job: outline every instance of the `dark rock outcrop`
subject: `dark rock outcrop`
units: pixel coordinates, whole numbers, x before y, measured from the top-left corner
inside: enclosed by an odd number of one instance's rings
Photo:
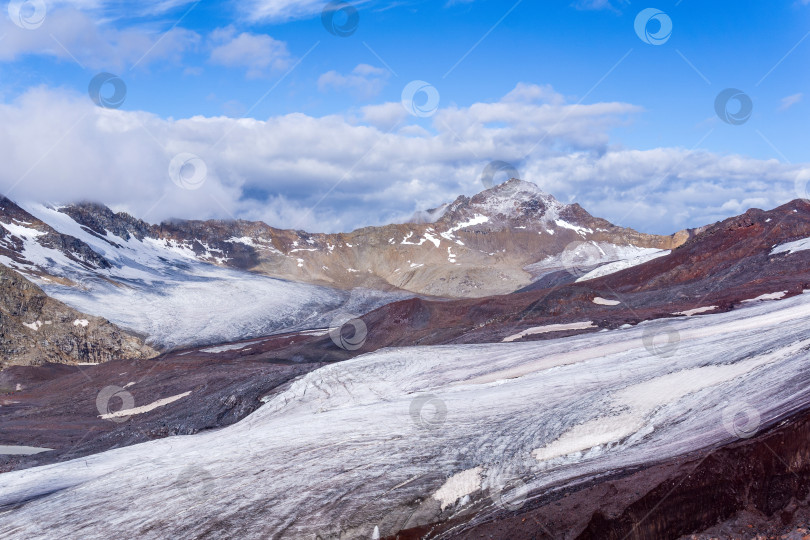
[[[148,358],[158,354],[139,338],[125,332],[104,319],[83,314],[49,297],[38,287],[13,270],[0,265],[0,369],[12,365],[40,365],[48,362],[66,364],[106,362],[114,358]]]

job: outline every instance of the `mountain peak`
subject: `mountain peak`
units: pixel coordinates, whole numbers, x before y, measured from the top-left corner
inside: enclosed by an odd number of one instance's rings
[[[542,190],[537,184],[517,178],[512,178],[507,181],[496,185],[481,192],[482,193],[490,192],[495,193],[531,193],[540,196],[551,196]]]
[[[539,186],[534,183],[522,180],[516,178],[512,178],[504,183],[494,186],[479,193],[472,198],[473,203],[482,200],[510,200],[518,202],[533,200],[539,200],[550,205],[562,207],[563,205],[552,195],[542,190]]]
[[[462,196],[456,199],[442,214],[438,221],[451,223],[467,221],[477,215],[486,216],[494,222],[507,222],[524,226],[526,221],[539,223],[540,220],[554,219],[567,207],[551,195],[545,192],[536,184],[515,178],[482,191],[471,197]]]

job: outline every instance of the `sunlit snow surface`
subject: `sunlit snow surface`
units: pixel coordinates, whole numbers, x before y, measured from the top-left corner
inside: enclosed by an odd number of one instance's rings
[[[654,321],[629,329],[543,342],[389,349],[326,367],[305,376],[239,424],[214,432],[158,440],[78,460],[3,475],[0,484],[0,537],[77,538],[136,537],[297,538],[371,538],[377,526],[381,536],[458,513],[475,500],[492,512],[501,486],[518,480],[535,496],[569,483],[746,436],[810,402],[810,325],[810,294],[758,304],[722,314]],[[678,346],[654,346],[647,336],[662,331]],[[183,407],[183,400],[165,407]]]
[[[601,277],[643,264],[656,258],[668,255],[670,251],[648,248],[644,248],[633,245],[620,245],[603,242],[574,242],[562,253],[550,256],[523,268],[536,277],[541,277],[547,274],[561,270],[568,270],[579,276],[578,282],[585,281]]]
[[[806,238],[791,242],[790,242],[774,247],[771,252],[771,255],[774,255],[782,253],[786,253],[790,254],[801,251],[810,250],[810,238]]]
[[[23,256],[38,268],[79,283],[79,287],[71,287],[29,276],[51,296],[83,312],[103,317],[127,329],[146,336],[149,342],[167,348],[189,345],[214,344],[289,330],[328,327],[334,317],[341,313],[362,314],[391,301],[401,299],[405,296],[364,289],[345,291],[286,281],[220,267],[200,261],[190,249],[167,241],[163,242],[148,238],[140,241],[133,237],[127,240],[108,233],[104,240],[89,233],[67,215],[42,205],[28,204],[26,210],[60,232],[80,239],[113,264],[112,269],[92,271],[69,259],[58,250],[45,248],[37,243],[35,234],[20,235],[25,245]],[[25,272],[26,267],[0,256],[0,263]]]

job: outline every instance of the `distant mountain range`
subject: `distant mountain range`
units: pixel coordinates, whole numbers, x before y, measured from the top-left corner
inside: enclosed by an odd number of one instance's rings
[[[277,278],[344,289],[363,287],[445,297],[477,297],[508,293],[531,283],[573,242],[591,242],[602,247],[602,258],[594,264],[655,254],[679,246],[691,236],[690,230],[666,237],[637,233],[592,216],[578,205],[564,205],[532,184],[514,179],[469,198],[462,196],[451,203],[425,213],[434,220],[429,223],[417,216],[415,222],[363,228],[350,233],[326,234],[277,229],[260,222],[232,221],[171,221],[154,226],[98,204],[86,203],[50,208],[39,205],[24,205],[29,213],[7,202],[0,219],[10,224],[5,233],[24,232],[20,223],[41,232],[28,234],[37,245],[59,251],[67,260],[49,267],[35,252],[34,244],[25,247],[18,241],[7,249],[8,262],[31,267],[34,273],[58,272],[69,260],[101,274],[121,264],[116,260],[143,246],[168,251],[167,259],[183,258]],[[86,235],[102,241],[102,249]]]
[[[699,237],[706,228],[678,232],[670,236],[650,235],[620,227],[590,215],[577,204],[565,205],[530,182],[513,179],[468,198],[464,197],[422,214],[409,223],[364,228],[349,233],[327,234],[277,229],[256,221],[171,221],[153,225],[93,202],[58,206],[0,200],[0,263],[22,274],[53,298],[79,311],[104,318],[160,349],[221,343],[287,331],[329,327],[337,318],[357,317],[393,302],[415,297],[421,301],[487,298],[522,291],[542,290],[574,282],[587,283],[647,263],[661,265],[671,260],[670,252]],[[460,329],[469,337],[493,331],[486,317],[475,323],[485,325],[471,334],[465,322]],[[505,305],[499,313],[510,312],[513,300],[483,301],[490,305]],[[606,310],[609,306],[586,301],[590,308]],[[568,316],[579,300],[568,297]],[[536,318],[520,315],[518,326]],[[45,324],[40,317],[25,324]]]

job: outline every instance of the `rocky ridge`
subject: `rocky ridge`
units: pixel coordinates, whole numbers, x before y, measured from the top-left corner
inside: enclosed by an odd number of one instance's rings
[[[38,287],[11,269],[0,265],[0,369],[12,365],[41,365],[47,363],[71,364],[86,363],[98,364],[117,358],[141,359],[156,356],[156,352],[144,343],[140,338],[125,332],[106,320],[81,313],[49,297]]]

